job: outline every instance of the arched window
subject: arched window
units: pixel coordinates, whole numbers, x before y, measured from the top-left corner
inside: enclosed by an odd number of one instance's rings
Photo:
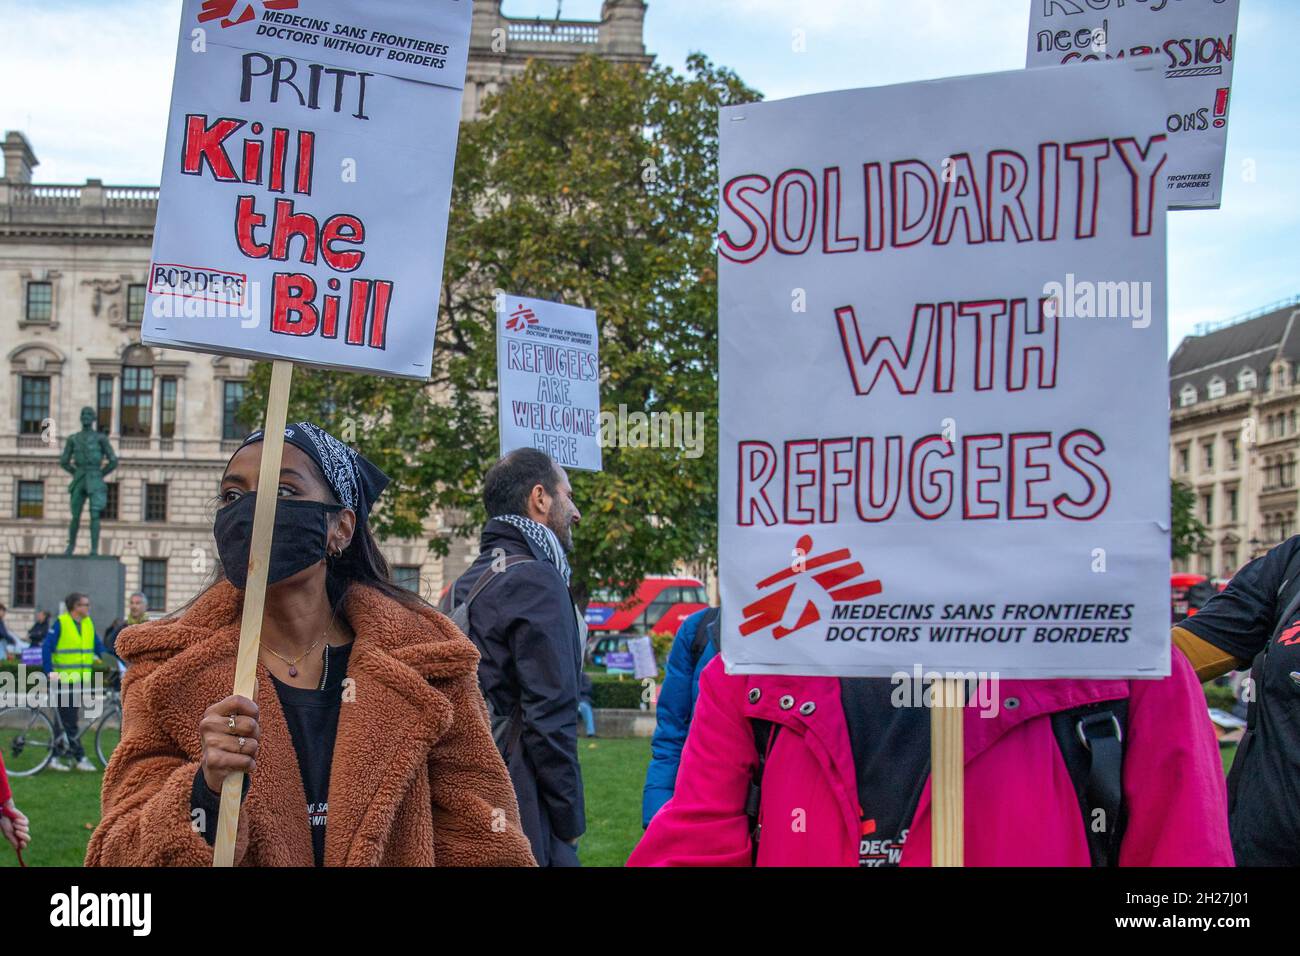
[[[1197,400],[1197,390],[1193,385],[1187,384],[1179,391],[1179,403],[1180,407],[1186,407],[1194,404]]]
[[[1216,399],[1222,397],[1226,394],[1226,382],[1220,376],[1216,376],[1208,382],[1207,393],[1208,399]]]
[[[1239,391],[1247,391],[1254,390],[1257,386],[1257,377],[1254,369],[1246,367],[1239,372],[1237,378],[1237,387]]]

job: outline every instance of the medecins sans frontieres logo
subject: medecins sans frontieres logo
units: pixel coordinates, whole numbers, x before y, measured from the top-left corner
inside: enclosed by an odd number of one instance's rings
[[[882,585],[878,579],[859,581],[866,573],[862,563],[853,559],[850,549],[843,548],[813,556],[811,535],[799,537],[794,553],[796,559],[790,566],[758,582],[756,588],[765,594],[743,608],[744,619],[740,627],[741,636],[747,636],[771,626],[773,639],[780,639],[817,622],[822,616],[816,602],[829,597],[832,603],[854,601],[881,593]]]
[[[295,9],[299,7],[299,0],[204,0],[198,16],[199,22],[204,23],[219,19],[223,29],[253,20],[258,15],[255,8],[260,7],[273,11]]]

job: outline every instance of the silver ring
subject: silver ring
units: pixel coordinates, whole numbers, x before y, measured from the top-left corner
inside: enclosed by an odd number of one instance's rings
[[[246,742],[246,738],[242,737],[238,737],[238,748],[241,753]]]

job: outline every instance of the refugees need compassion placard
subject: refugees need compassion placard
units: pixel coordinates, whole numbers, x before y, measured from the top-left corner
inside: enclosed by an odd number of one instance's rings
[[[1221,203],[1239,0],[1082,0],[1031,0],[1027,63],[1028,68],[1150,57],[1165,76],[1166,107],[1163,127],[1168,136],[1169,161],[1166,168],[1169,209],[1218,208]]]

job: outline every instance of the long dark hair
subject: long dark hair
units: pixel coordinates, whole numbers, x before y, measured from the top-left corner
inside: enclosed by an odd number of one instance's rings
[[[375,540],[368,524],[358,521],[349,544],[337,558],[326,557],[326,589],[331,608],[337,610],[350,587],[357,584],[369,586],[407,607],[415,609],[432,607],[420,595],[392,582],[390,568]]]

